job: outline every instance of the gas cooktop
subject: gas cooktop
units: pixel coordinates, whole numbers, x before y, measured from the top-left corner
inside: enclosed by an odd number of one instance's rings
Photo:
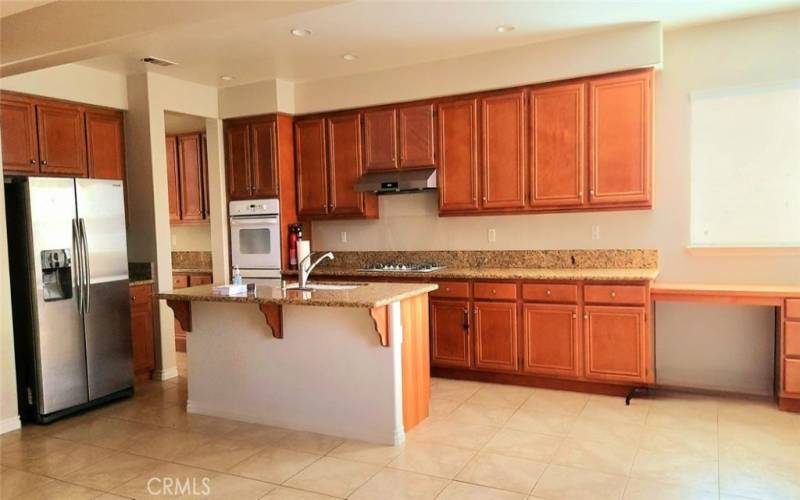
[[[432,272],[437,270],[444,269],[445,266],[440,266],[434,263],[407,264],[401,263],[379,263],[368,267],[362,268],[361,271],[378,272],[398,272],[421,273]]]

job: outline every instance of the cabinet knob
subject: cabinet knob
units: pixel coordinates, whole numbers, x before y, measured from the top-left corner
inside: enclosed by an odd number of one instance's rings
[[[445,290],[446,292],[450,292],[451,289],[448,287],[446,287]]]
[[[487,201],[487,197],[485,195],[483,198],[483,201]]]
[[[42,160],[41,163],[43,165],[47,165],[47,161],[46,160]]]
[[[575,313],[573,313],[572,316],[573,319],[577,319],[577,314]]]
[[[492,289],[492,294],[496,294],[496,289]]]
[[[583,195],[583,191],[579,191],[579,193],[578,193],[581,198]]]
[[[591,196],[594,196],[594,190],[590,190],[590,192],[589,192]]]
[[[36,164],[36,160],[32,159],[30,160],[30,164]]]
[[[588,320],[589,318],[588,319],[588,314],[584,314],[583,317],[584,320]]]
[[[130,297],[131,302],[135,302],[136,298],[136,296],[134,295]]]
[[[549,296],[551,295],[551,290],[547,289],[549,290],[546,290],[546,295]]]
[[[615,291],[612,291],[611,290],[610,295],[612,298],[616,297],[616,293]]]

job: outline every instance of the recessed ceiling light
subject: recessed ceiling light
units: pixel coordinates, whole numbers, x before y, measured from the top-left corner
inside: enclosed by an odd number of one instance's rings
[[[224,75],[220,76],[220,79],[224,81],[231,81],[235,80],[235,77],[228,75]]]
[[[313,33],[310,29],[300,28],[293,28],[290,32],[293,36],[300,37],[304,37],[309,36]]]
[[[504,33],[514,31],[517,27],[513,25],[501,25],[496,27],[496,31],[500,33]]]
[[[342,59],[346,60],[347,61],[353,61],[359,58],[358,57],[357,55],[348,53],[349,54],[346,54],[342,55]]]

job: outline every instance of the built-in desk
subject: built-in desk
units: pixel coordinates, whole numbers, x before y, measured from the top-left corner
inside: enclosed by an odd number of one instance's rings
[[[683,284],[653,283],[650,293],[654,308],[656,301],[691,302],[722,304],[766,306],[774,307],[776,312],[776,378],[775,383],[779,408],[790,411],[800,412],[800,286],[725,285],[709,284]]]

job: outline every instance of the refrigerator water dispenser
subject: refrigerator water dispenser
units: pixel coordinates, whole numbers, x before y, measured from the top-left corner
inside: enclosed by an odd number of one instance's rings
[[[57,249],[53,250],[42,250],[41,254],[43,297],[44,301],[48,301],[63,300],[72,298],[72,273],[70,249]]]

